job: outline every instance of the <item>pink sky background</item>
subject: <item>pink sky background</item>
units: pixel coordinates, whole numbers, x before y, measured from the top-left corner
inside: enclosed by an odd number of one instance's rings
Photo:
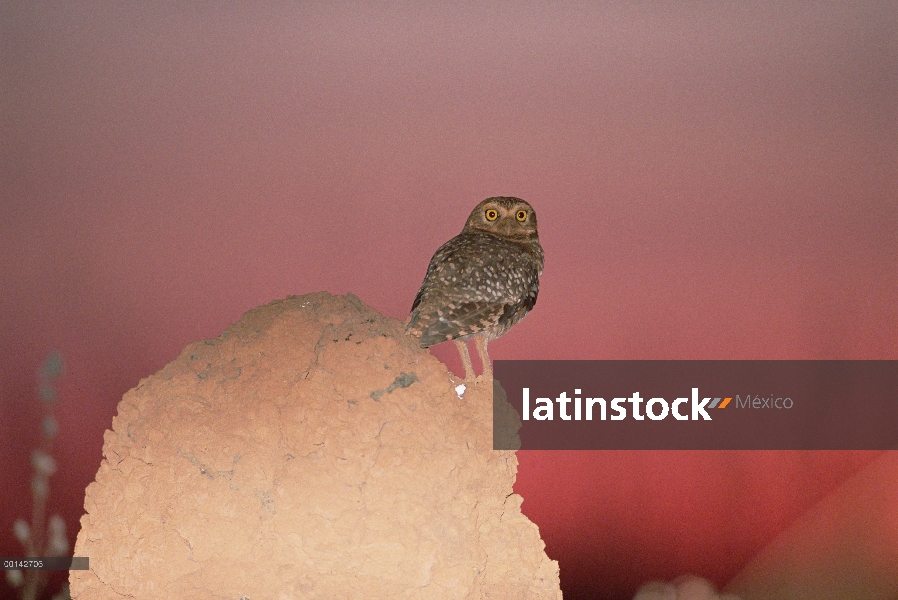
[[[290,294],[352,292],[387,316],[405,318],[434,249],[459,232],[473,205],[493,194],[528,199],[538,216],[546,263],[536,310],[489,349],[493,359],[897,359],[898,346],[898,7],[891,2],[669,3],[222,3],[16,2],[0,5],[0,439],[0,555],[18,554],[11,522],[30,513],[28,456],[38,437],[35,371],[52,348],[65,355],[57,473],[50,508],[64,515],[74,539],[85,490],[101,460],[102,436],[123,393],[167,363],[189,342],[216,336],[246,310]],[[550,557],[560,559],[566,597],[627,598],[643,579],[693,572],[724,583],[777,532],[877,454],[871,453],[522,453],[518,487],[525,512],[540,525]],[[433,352],[460,373],[456,350],[448,345]]]

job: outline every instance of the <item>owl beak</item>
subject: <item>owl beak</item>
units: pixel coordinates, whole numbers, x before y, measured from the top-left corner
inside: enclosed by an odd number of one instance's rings
[[[507,220],[502,223],[501,227],[502,233],[507,236],[511,236],[516,233],[514,225],[511,221]]]

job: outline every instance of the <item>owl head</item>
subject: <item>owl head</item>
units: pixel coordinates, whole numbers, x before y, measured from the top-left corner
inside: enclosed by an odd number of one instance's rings
[[[538,240],[536,216],[534,211],[530,204],[521,199],[513,197],[491,197],[478,204],[467,219],[463,232],[478,231],[485,231],[509,239],[523,241]]]

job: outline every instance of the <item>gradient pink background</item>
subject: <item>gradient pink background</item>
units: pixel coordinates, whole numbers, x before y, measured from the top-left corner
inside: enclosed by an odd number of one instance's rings
[[[896,359],[898,350],[898,11],[893,2],[820,3],[616,3],[267,3],[9,2],[0,5],[0,187],[0,487],[0,555],[19,555],[11,522],[30,515],[28,455],[37,440],[40,407],[34,394],[36,370],[50,349],[64,354],[58,474],[52,480],[51,509],[64,515],[74,539],[86,487],[100,465],[102,440],[122,394],[175,357],[188,342],[216,336],[246,310],[290,294],[352,292],[387,316],[405,318],[433,250],[460,230],[472,206],[489,195],[516,195],[533,203],[547,260],[534,313],[490,348],[493,359]],[[566,597],[629,598],[642,581],[693,572],[723,584],[773,536],[877,454],[873,453],[523,452],[517,488],[560,568]],[[446,344],[433,352],[459,373],[456,350]]]

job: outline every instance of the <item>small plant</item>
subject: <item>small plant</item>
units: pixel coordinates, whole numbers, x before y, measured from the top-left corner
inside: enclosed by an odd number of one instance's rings
[[[49,478],[56,472],[57,466],[52,454],[54,440],[58,432],[58,425],[53,413],[57,398],[55,383],[61,377],[63,369],[62,357],[57,353],[51,353],[44,362],[39,372],[38,394],[43,408],[40,446],[30,454],[33,473],[31,482],[32,500],[32,519],[30,524],[23,519],[17,519],[13,526],[14,535],[23,546],[26,557],[41,557],[64,556],[69,550],[65,521],[56,513],[46,520],[46,508],[49,491]],[[24,570],[14,569],[6,571],[7,582],[18,590],[21,600],[35,600],[40,596],[47,584],[47,570]],[[60,600],[69,596],[67,583],[53,600]]]

